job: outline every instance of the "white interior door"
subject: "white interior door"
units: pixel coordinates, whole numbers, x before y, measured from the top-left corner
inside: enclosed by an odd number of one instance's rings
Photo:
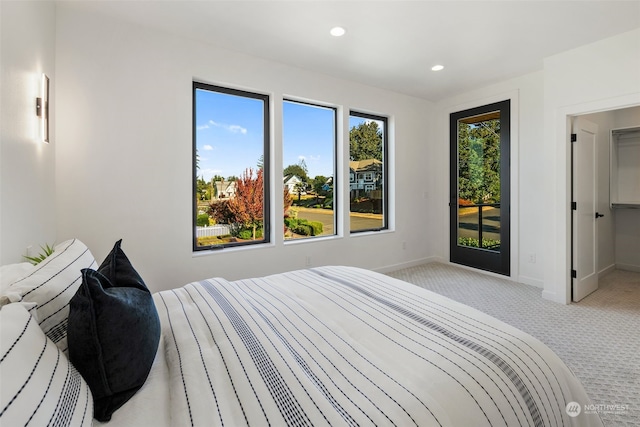
[[[598,289],[598,244],[597,221],[598,216],[597,207],[597,125],[579,117],[574,120],[572,133],[575,134],[575,140],[572,144],[572,161],[573,165],[572,188],[574,206],[572,212],[572,238],[573,252],[572,266],[574,277],[572,281],[573,291],[573,301],[578,301]]]

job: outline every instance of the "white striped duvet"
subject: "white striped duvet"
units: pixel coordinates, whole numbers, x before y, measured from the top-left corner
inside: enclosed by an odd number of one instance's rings
[[[569,416],[564,408],[572,401],[582,406],[589,402],[580,383],[550,349],[532,337],[489,316],[420,288],[370,271],[346,267],[322,267],[254,279],[231,282],[216,278],[153,295],[163,327],[164,355],[168,367],[170,424],[177,426],[393,425],[398,426],[575,426],[602,425],[597,415]],[[158,409],[166,404],[158,401]]]

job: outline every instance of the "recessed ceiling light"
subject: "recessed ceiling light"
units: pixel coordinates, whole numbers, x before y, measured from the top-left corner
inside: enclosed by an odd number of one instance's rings
[[[430,69],[433,71],[439,71],[444,69],[444,66],[442,65],[435,65]]]
[[[346,30],[342,27],[336,26],[338,27],[334,27],[330,30],[330,34],[335,37],[339,37],[344,35],[346,32]]]

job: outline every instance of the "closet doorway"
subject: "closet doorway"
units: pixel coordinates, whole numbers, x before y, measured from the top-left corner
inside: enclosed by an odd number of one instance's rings
[[[640,272],[640,132],[631,132],[640,126],[640,105],[579,115],[570,117],[572,126],[572,138],[571,147],[572,159],[571,176],[572,182],[569,204],[571,208],[571,300],[577,302],[597,288],[599,279],[617,269]]]

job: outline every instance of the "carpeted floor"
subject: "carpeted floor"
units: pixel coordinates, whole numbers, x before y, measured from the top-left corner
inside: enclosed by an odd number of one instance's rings
[[[564,305],[541,299],[541,289],[442,263],[430,263],[396,271],[387,274],[425,288],[483,311],[536,337],[553,349],[575,373],[596,405],[618,405],[614,407],[597,406],[605,426],[640,426],[640,273],[617,270],[600,279],[599,289],[579,303]]]

